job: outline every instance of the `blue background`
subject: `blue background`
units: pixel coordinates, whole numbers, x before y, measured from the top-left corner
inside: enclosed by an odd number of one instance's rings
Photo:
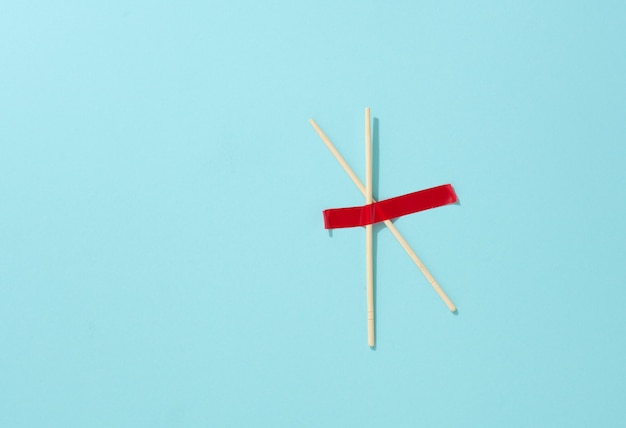
[[[0,14],[0,425],[8,427],[233,427],[237,426],[622,427],[626,396],[624,358],[626,347],[622,303],[625,299],[626,71],[626,5],[622,2],[412,2],[334,1],[302,2],[2,2]],[[462,203],[404,217],[395,223],[460,309],[457,316],[450,314],[387,230],[376,229],[377,348],[367,348],[363,229],[323,230],[322,209],[363,204],[363,199],[306,121],[313,117],[363,178],[363,108],[370,105],[377,124],[376,197],[386,198],[449,182],[454,185]]]

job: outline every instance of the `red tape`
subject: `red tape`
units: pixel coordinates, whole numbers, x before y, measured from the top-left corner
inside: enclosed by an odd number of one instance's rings
[[[457,197],[451,184],[447,184],[376,202],[364,206],[323,210],[325,229],[331,229],[363,226],[376,223],[414,213],[450,204],[457,202]]]

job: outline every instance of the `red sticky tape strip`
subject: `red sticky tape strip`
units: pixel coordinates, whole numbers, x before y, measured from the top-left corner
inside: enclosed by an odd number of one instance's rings
[[[325,229],[331,229],[363,226],[438,207],[457,202],[457,196],[451,184],[447,184],[376,202],[364,206],[323,210]]]

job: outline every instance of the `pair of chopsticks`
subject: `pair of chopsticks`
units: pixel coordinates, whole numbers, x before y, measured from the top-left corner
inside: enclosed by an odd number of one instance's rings
[[[372,196],[372,153],[370,108],[365,108],[365,142],[366,186],[363,185],[352,169],[313,119],[308,121],[329,150],[342,167],[365,198],[365,203],[370,204],[375,202]],[[373,272],[372,224],[366,226],[366,275],[368,322],[368,344],[372,348],[375,344],[374,325]],[[389,219],[383,222],[420,270],[435,291],[447,306],[450,311],[455,312],[456,307],[437,282],[394,225]]]

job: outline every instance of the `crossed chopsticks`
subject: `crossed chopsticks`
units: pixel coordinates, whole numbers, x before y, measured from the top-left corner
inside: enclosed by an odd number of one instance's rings
[[[365,108],[365,142],[366,186],[363,185],[352,169],[313,119],[308,121],[324,143],[365,198],[366,205],[375,202],[372,196],[372,153],[370,108]],[[372,223],[366,226],[366,274],[367,296],[368,326],[368,344],[371,348],[375,344],[374,323],[373,265],[372,230]],[[404,249],[451,312],[456,312],[456,307],[406,241],[389,218],[383,222]]]

